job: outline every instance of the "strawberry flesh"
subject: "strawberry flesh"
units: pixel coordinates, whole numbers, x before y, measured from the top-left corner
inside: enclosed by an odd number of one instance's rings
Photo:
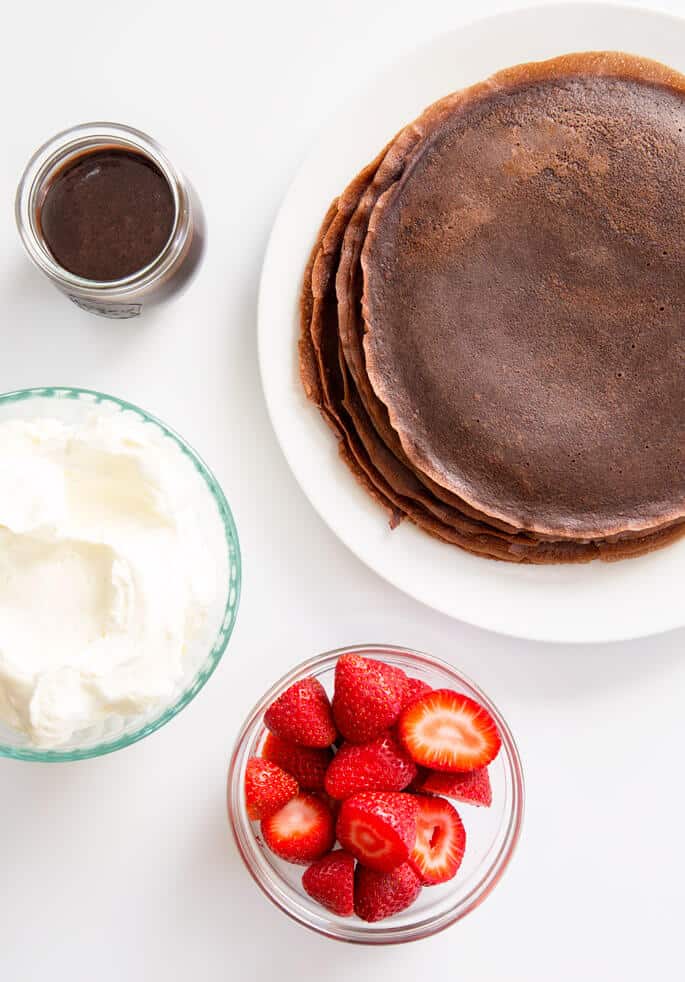
[[[480,806],[489,807],[492,802],[492,790],[487,767],[481,767],[473,771],[464,773],[455,773],[432,771],[422,771],[411,786],[411,790],[426,793],[450,797],[462,802]]]
[[[342,917],[350,917],[354,912],[354,858],[344,850],[338,849],[316,861],[303,873],[302,884],[307,894],[331,912]]]
[[[335,672],[335,688],[333,700],[333,714],[337,728],[349,743],[365,743],[374,739],[396,722],[404,701],[406,675],[402,670],[373,659],[365,658],[355,654],[345,654],[338,659]]]
[[[455,808],[443,798],[428,796],[415,796],[418,808],[416,841],[409,860],[424,885],[432,885],[446,882],[454,877],[460,866],[464,853],[466,837],[463,824]]]
[[[328,747],[336,739],[337,733],[333,719],[331,705],[325,690],[319,681],[311,676],[296,682],[274,701],[265,714],[264,723],[270,731],[280,737],[302,746],[321,748]]]
[[[466,695],[444,688],[427,693],[402,711],[397,727],[400,740],[416,763],[433,770],[466,772],[488,765],[499,751],[501,741],[495,722],[485,708]]]
[[[421,890],[420,879],[410,864],[405,863],[388,872],[379,872],[360,865],[356,869],[355,880],[354,908],[358,917],[367,922],[376,922],[405,910],[415,901]]]
[[[333,757],[332,751],[328,748],[310,748],[302,747],[269,733],[262,747],[261,755],[263,759],[273,762],[295,778],[300,787],[305,790],[323,790],[326,771]]]
[[[274,763],[258,758],[252,758],[247,762],[245,780],[245,798],[248,817],[251,821],[258,821],[269,817],[279,810],[298,793],[298,785],[295,779]]]
[[[337,819],[337,837],[341,845],[367,867],[384,872],[389,871],[407,860],[413,848],[416,837],[416,820],[418,809],[414,796],[396,792],[362,792],[344,800]]]
[[[335,841],[335,822],[332,812],[321,798],[316,795],[300,793],[277,812],[261,822],[261,832],[267,846],[278,856],[288,862],[307,865],[330,851]]]
[[[388,732],[363,745],[344,743],[331,763],[326,774],[325,789],[332,798],[343,799],[361,791],[401,791],[416,777],[417,767],[392,732]]]

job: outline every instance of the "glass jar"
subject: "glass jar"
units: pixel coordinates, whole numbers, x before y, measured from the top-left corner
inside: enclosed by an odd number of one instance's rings
[[[199,199],[191,184],[174,166],[162,148],[150,137],[138,130],[114,123],[98,122],[80,125],[61,132],[39,148],[28,163],[18,187],[16,199],[16,219],[24,245],[31,259],[68,298],[82,309],[110,318],[120,319],[138,316],[143,309],[170,298],[185,287],[196,270],[202,257],[205,239],[205,222]],[[47,192],[58,175],[88,153],[113,150],[128,151],[144,157],[163,175],[172,193],[174,209],[172,230],[163,249],[148,265],[120,279],[104,281],[86,279],[67,270],[58,263],[48,247],[41,225],[40,214]]]

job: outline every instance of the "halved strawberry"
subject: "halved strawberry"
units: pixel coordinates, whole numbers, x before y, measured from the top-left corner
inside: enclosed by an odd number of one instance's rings
[[[293,776],[303,790],[323,790],[326,771],[333,757],[332,751],[328,748],[311,748],[301,747],[270,732],[263,743],[261,754],[262,758],[271,761]]]
[[[365,743],[378,736],[395,722],[403,705],[406,679],[406,675],[402,670],[373,659],[366,658],[353,653],[341,655],[336,665],[333,704],[333,715],[338,728],[347,741],[354,743]]]
[[[453,798],[459,801],[479,806],[489,807],[492,802],[492,791],[487,767],[482,767],[466,773],[427,771],[420,772],[418,777],[411,785],[412,791],[434,794]]]
[[[312,747],[328,747],[335,740],[337,733],[332,714],[331,706],[325,690],[319,681],[311,676],[293,684],[269,707],[264,716],[264,723],[272,733],[303,746]]]
[[[306,870],[302,877],[302,885],[307,894],[331,912],[343,917],[353,916],[354,910],[354,857],[343,850],[338,849],[319,859]]]
[[[431,691],[431,687],[425,682],[420,679],[413,677],[407,677],[405,687],[405,691],[402,708],[403,710],[421,697]]]
[[[326,774],[325,789],[332,798],[343,799],[361,791],[401,791],[412,781],[418,768],[392,732],[387,732],[369,743],[361,744],[344,743],[331,763]]]
[[[274,763],[258,758],[252,758],[247,762],[245,778],[245,796],[248,818],[252,821],[258,821],[269,817],[280,809],[298,793],[298,785],[295,779]]]
[[[358,865],[355,876],[355,887],[354,904],[356,915],[366,922],[376,922],[406,909],[414,902],[421,890],[420,880],[410,863],[405,863],[388,872],[380,872]]]
[[[344,800],[337,819],[337,837],[341,845],[367,867],[381,871],[389,871],[407,860],[415,842],[418,805],[412,795],[394,792],[362,792]]]
[[[485,708],[467,696],[448,689],[437,689],[423,696],[404,710],[400,717],[397,729],[401,741],[416,763],[433,770],[466,772],[485,766],[493,760],[499,750],[501,742],[495,722]]]
[[[409,861],[416,871],[424,885],[431,885],[446,882],[456,874],[463,858],[466,838],[464,826],[455,808],[444,798],[418,795],[416,799],[418,807],[416,840]]]
[[[261,832],[267,846],[279,857],[292,863],[307,864],[330,851],[335,841],[335,823],[331,810],[317,795],[300,793],[276,813],[261,823]]]

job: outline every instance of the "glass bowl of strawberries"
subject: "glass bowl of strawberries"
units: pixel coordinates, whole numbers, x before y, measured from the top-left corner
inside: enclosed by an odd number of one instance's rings
[[[485,694],[448,664],[427,654],[394,646],[373,644],[338,649],[303,662],[276,684],[252,710],[237,739],[228,775],[228,812],[237,847],[253,879],[274,904],[298,922],[333,939],[366,944],[402,943],[427,937],[455,923],[484,900],[502,876],[518,841],[523,815],[524,787],[520,756],[505,720]]]

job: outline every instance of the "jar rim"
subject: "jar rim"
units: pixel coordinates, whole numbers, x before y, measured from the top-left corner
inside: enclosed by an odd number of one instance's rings
[[[92,122],[78,125],[59,132],[39,147],[30,159],[19,182],[15,202],[15,217],[23,243],[32,261],[61,288],[112,299],[128,297],[133,291],[139,292],[165,276],[183,253],[193,224],[192,203],[183,177],[170,160],[161,146],[147,134],[132,127],[110,122]],[[104,148],[127,150],[143,155],[160,171],[171,191],[174,207],[174,219],[170,235],[160,253],[147,265],[122,278],[109,281],[94,280],[74,274],[60,265],[48,249],[39,227],[39,198],[52,176],[72,159]]]

